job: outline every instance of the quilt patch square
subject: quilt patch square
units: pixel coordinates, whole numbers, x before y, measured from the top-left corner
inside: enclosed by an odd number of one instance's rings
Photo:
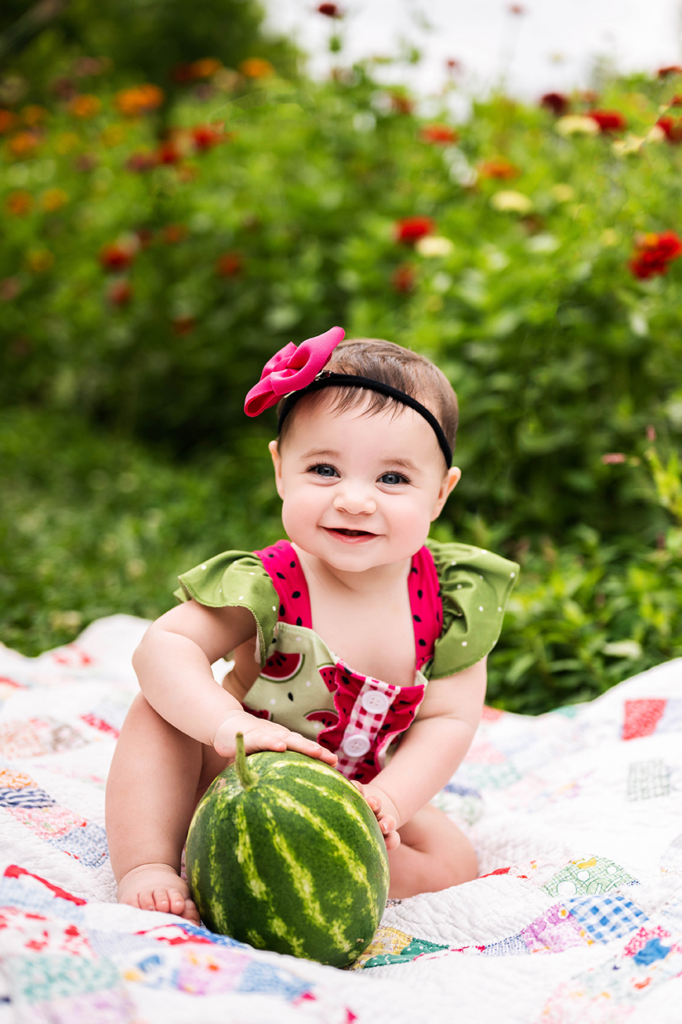
[[[596,898],[581,898],[571,901],[568,907],[570,913],[586,930],[595,941],[605,943],[629,934],[642,926],[647,920],[647,916],[629,900],[619,895]]]
[[[624,704],[624,720],[622,730],[622,739],[626,741],[645,736],[650,736],[655,732],[659,722],[664,713],[667,701],[663,699],[650,698],[646,699],[626,700]]]
[[[670,770],[663,760],[659,759],[632,762],[629,766],[627,784],[627,800],[632,801],[648,800],[659,797],[669,796],[671,791]]]
[[[637,881],[619,865],[607,858],[597,856],[573,861],[554,875],[542,888],[549,895],[566,899],[582,895],[596,895],[625,885],[632,884]]]

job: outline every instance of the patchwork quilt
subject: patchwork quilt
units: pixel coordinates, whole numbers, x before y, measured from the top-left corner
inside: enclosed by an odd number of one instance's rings
[[[624,683],[593,702],[530,718],[488,709],[465,763],[434,801],[470,835],[479,855],[481,878],[459,887],[390,904],[371,945],[352,969],[343,971],[254,949],[175,918],[117,905],[104,828],[104,785],[119,729],[137,687],[129,659],[147,623],[121,614],[94,622],[74,644],[28,659],[0,645],[0,1024],[190,1024],[272,1024],[366,1024],[464,1021],[468,1024],[679,1024],[682,1011],[682,659],[663,664]]]

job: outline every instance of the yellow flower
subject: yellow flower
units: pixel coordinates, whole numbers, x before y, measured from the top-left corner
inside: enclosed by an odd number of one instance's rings
[[[62,155],[66,154],[79,145],[79,138],[77,134],[73,132],[67,132],[59,135],[56,141],[56,145],[55,147],[58,154]]]
[[[81,118],[89,118],[96,115],[101,109],[102,105],[100,99],[96,96],[88,94],[83,94],[73,97],[69,103],[69,111],[75,116]]]
[[[127,133],[126,125],[115,123],[107,126],[102,132],[100,137],[102,144],[108,147],[114,147],[118,145],[124,140]]]
[[[567,115],[558,119],[554,127],[558,133],[565,136],[576,134],[594,135],[599,133],[599,126],[593,118],[580,115]]]
[[[41,204],[44,210],[48,212],[53,212],[59,209],[69,201],[69,196],[62,188],[52,188],[43,193],[41,200]]]
[[[452,241],[446,237],[438,236],[426,236],[415,242],[415,250],[421,255],[427,257],[442,257],[450,255],[454,248]]]
[[[264,59],[255,57],[247,59],[240,64],[239,69],[242,73],[248,77],[255,78],[261,78],[272,77],[275,73],[275,69],[271,63]]]
[[[575,190],[568,184],[562,183],[558,183],[550,189],[553,198],[559,202],[569,202],[575,198]]]
[[[52,267],[54,263],[54,255],[48,250],[45,249],[41,250],[30,250],[27,254],[26,261],[30,270],[36,273],[43,273],[49,271]]]
[[[20,131],[11,138],[8,143],[10,150],[14,156],[21,157],[29,155],[39,144],[39,139],[37,134],[32,131]]]
[[[526,195],[516,191],[510,190],[503,190],[492,194],[490,201],[491,206],[496,210],[502,212],[514,212],[522,214],[528,214],[533,208],[533,204],[531,199]]]

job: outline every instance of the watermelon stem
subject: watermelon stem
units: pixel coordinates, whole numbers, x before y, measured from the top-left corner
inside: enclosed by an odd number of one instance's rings
[[[243,733],[239,732],[236,736],[236,756],[235,765],[238,778],[243,789],[248,791],[256,785],[259,777],[247,764]]]

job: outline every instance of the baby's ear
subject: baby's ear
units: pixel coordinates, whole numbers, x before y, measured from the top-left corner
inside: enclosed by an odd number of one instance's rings
[[[457,467],[451,467],[443,478],[438,497],[432,518],[433,522],[440,514],[448,497],[459,481],[461,477],[461,470]]]
[[[272,458],[275,473],[276,485],[279,496],[283,498],[281,463],[281,458],[277,440],[274,440],[269,443],[268,447]]]

